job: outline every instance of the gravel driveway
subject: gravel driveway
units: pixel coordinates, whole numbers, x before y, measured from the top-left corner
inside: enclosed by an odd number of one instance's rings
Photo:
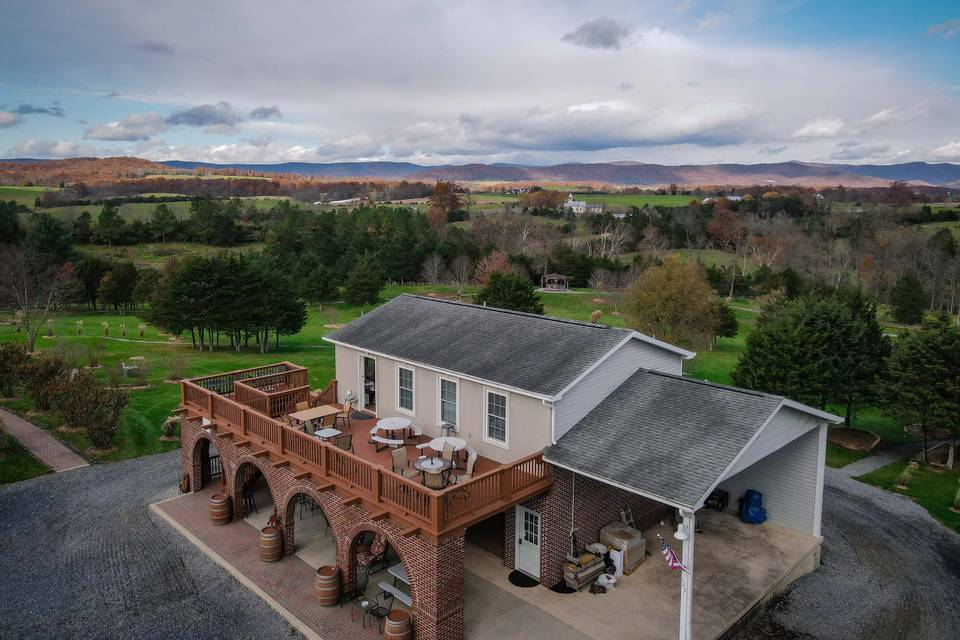
[[[0,487],[0,638],[256,638],[277,639],[300,636],[282,618],[148,510],[149,503],[176,495],[179,451],[114,464],[94,466]],[[862,640],[960,638],[960,537],[941,527],[909,500],[863,485],[831,469],[825,494],[823,567],[802,579],[737,637],[741,640],[796,638]]]

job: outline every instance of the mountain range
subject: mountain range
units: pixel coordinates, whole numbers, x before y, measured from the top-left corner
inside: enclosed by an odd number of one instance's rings
[[[886,165],[868,165],[791,162],[752,164],[665,165],[634,162],[570,163],[547,166],[511,164],[424,165],[402,162],[355,162],[315,163],[297,162],[273,164],[219,164],[184,161],[169,161],[162,164],[180,169],[237,169],[268,173],[288,173],[339,178],[375,178],[425,180],[447,179],[468,182],[574,182],[646,186],[673,184],[684,185],[728,185],[789,184],[809,186],[887,186],[892,180],[903,180],[919,185],[960,187],[960,164],[916,162]]]

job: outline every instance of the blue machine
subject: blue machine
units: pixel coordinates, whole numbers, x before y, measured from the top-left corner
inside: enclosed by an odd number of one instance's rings
[[[741,520],[746,523],[755,524],[763,523],[767,518],[766,512],[762,505],[762,494],[755,490],[749,489],[741,499],[739,512]]]

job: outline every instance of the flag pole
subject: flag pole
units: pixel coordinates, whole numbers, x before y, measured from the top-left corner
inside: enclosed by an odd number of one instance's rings
[[[682,518],[682,530],[686,535],[682,540],[682,561],[686,570],[681,571],[680,618],[679,640],[692,640],[692,609],[693,587],[695,517],[694,513],[681,510],[680,514]]]

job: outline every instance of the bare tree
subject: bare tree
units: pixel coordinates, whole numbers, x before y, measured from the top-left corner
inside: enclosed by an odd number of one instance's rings
[[[470,284],[473,273],[473,264],[470,258],[465,255],[459,255],[451,261],[449,272],[449,280],[457,289],[458,298],[462,297],[464,289]]]
[[[28,351],[34,352],[37,336],[59,303],[65,288],[72,275],[71,264],[56,265],[49,260],[15,246],[0,246],[0,302],[10,307],[16,314],[25,332]]]
[[[422,265],[421,274],[422,279],[427,283],[433,285],[438,284],[442,277],[444,268],[442,258],[435,253],[431,253],[427,257]]]

